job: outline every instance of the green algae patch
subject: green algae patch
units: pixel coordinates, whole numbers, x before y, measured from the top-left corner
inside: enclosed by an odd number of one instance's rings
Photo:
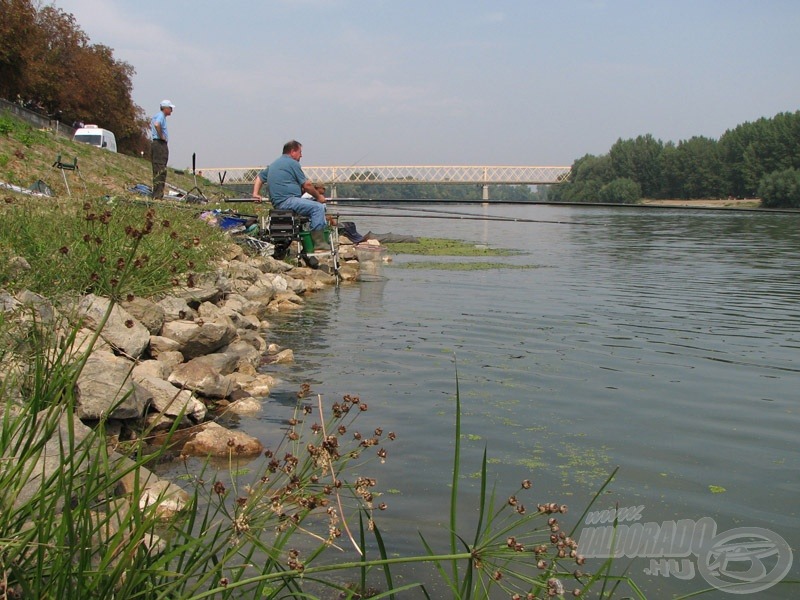
[[[436,270],[457,271],[474,271],[500,269],[527,269],[538,268],[538,265],[518,265],[506,263],[488,262],[449,262],[427,261],[415,261],[401,264],[394,263],[392,268],[418,269]]]
[[[390,252],[396,254],[403,254],[437,256],[512,256],[520,253],[510,250],[489,248],[482,244],[477,244],[459,240],[436,238],[420,237],[418,243],[390,243],[384,244]]]

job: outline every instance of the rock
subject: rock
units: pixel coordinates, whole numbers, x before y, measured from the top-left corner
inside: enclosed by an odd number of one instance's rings
[[[165,323],[175,321],[191,321],[197,317],[195,310],[190,307],[185,299],[173,296],[169,296],[159,301],[158,304],[164,312],[165,318]]]
[[[132,372],[132,376],[135,381],[141,383],[142,380],[146,378],[150,378],[166,380],[171,370],[167,364],[161,361],[155,360],[146,360],[135,365]]]
[[[152,398],[144,389],[136,385],[130,377],[132,367],[132,363],[126,359],[102,352],[94,352],[88,359],[77,381],[78,405],[75,412],[81,420],[98,420],[104,417],[119,419],[137,419],[143,416]]]
[[[177,417],[182,414],[196,422],[204,420],[207,414],[207,407],[200,401],[188,389],[179,389],[167,381],[149,376],[146,376],[137,381],[152,394],[152,408],[165,415],[172,417]]]
[[[25,258],[20,256],[14,256],[9,259],[7,266],[9,276],[12,280],[22,274],[31,270],[31,266]]]
[[[236,332],[235,328],[229,319],[208,322],[180,321],[166,322],[162,330],[162,336],[178,341],[180,345],[178,350],[188,359],[212,353],[231,342],[235,338]]]
[[[213,398],[227,398],[236,387],[236,383],[216,369],[209,366],[209,362],[201,360],[206,357],[201,357],[177,366],[167,379],[171,384],[194,391],[206,397]]]
[[[226,412],[230,412],[241,415],[252,415],[261,412],[262,408],[261,402],[251,397],[247,397],[234,401],[227,407]]]
[[[27,290],[23,290],[16,295],[16,299],[23,305],[33,309],[36,313],[36,318],[39,323],[53,323],[55,320],[55,311],[52,302],[39,294]]]
[[[190,498],[189,494],[176,485],[161,479],[145,467],[141,466],[136,467],[133,461],[117,453],[112,453],[109,458],[116,469],[127,471],[120,479],[116,489],[117,494],[130,497],[135,505],[143,510],[155,505],[156,514],[163,519],[168,519],[185,509]]]
[[[23,467],[20,472],[29,474],[26,480],[20,486],[13,498],[15,508],[27,503],[34,497],[42,493],[41,487],[51,479],[56,472],[67,470],[72,477],[80,478],[90,467],[88,460],[72,461],[68,466],[64,465],[73,455],[74,448],[84,443],[87,438],[93,435],[92,430],[75,418],[69,423],[70,418],[61,408],[54,411],[44,410],[37,414],[36,425],[15,428],[12,440],[3,446],[0,460],[22,459],[11,453],[24,445],[18,436],[30,438],[33,445],[45,442],[41,452],[33,453],[36,457],[34,465]],[[80,487],[80,482],[77,478],[74,484],[76,489]],[[59,499],[57,508],[63,505],[63,500]]]
[[[159,353],[155,360],[157,360],[164,363],[171,372],[176,366],[184,362],[184,358],[181,352],[177,351],[168,351]]]
[[[232,279],[241,279],[254,283],[262,276],[262,272],[258,269],[243,262],[239,261],[232,261],[227,265],[226,275]]]
[[[262,358],[262,363],[267,364],[286,364],[294,362],[294,355],[292,349],[285,349],[273,355],[268,355]]]
[[[122,302],[121,305],[125,310],[145,326],[151,335],[159,335],[165,319],[165,313],[163,307],[149,300],[142,298],[134,298],[133,300]]]
[[[4,290],[0,290],[0,311],[5,312],[12,312],[18,309],[22,306],[22,303],[6,291]]]
[[[150,331],[120,306],[115,304],[110,310],[110,314],[101,331],[101,337],[114,348],[135,359],[140,357],[148,346],[150,341]],[[110,300],[90,294],[81,299],[78,305],[78,311],[83,320],[84,326],[96,331],[109,311]]]
[[[179,341],[162,336],[154,335],[150,339],[150,355],[154,358],[158,358],[158,356],[165,352],[171,352],[176,351],[180,352],[182,345]]]
[[[242,390],[255,397],[265,397],[269,395],[270,391],[276,384],[276,380],[271,375],[256,373],[250,375],[242,373],[236,373],[231,376],[238,383]]]
[[[226,457],[230,456],[241,457],[256,457],[264,451],[264,447],[257,439],[242,432],[229,430],[213,422],[209,422],[198,426],[192,434],[191,438],[183,447],[182,453],[191,456],[208,457]]]
[[[201,287],[187,288],[177,293],[177,297],[184,299],[190,307],[198,306],[205,302],[210,302],[215,303],[219,301],[222,296],[223,288],[209,283]]]

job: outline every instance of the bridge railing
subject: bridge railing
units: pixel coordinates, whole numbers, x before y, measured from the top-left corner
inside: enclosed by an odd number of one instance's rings
[[[304,166],[303,170],[307,177],[314,182],[329,185],[350,183],[390,184],[405,183],[470,184],[522,184],[529,185],[562,183],[568,178],[571,168],[567,166],[456,166],[450,165],[430,166]],[[251,184],[262,167],[201,168],[197,173],[212,181],[227,184]]]

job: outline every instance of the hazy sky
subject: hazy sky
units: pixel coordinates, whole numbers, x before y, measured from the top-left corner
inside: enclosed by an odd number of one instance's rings
[[[616,140],[649,133],[661,140],[677,142],[698,135],[717,138],[738,124],[800,108],[800,1],[790,0],[217,0],[55,0],[55,5],[72,14],[93,43],[103,43],[135,68],[133,99],[152,117],[164,97],[178,105],[169,121],[171,167],[190,167],[193,152],[199,168],[260,166],[278,157],[284,142],[295,137],[303,143],[305,165],[569,165],[584,153],[605,154]]]

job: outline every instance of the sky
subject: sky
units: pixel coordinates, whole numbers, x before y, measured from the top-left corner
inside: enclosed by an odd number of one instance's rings
[[[177,105],[168,122],[171,167],[190,168],[195,154],[197,169],[262,166],[278,157],[285,141],[296,139],[303,143],[303,164],[313,166],[404,165],[498,165],[567,166],[586,154],[605,155],[617,140],[649,134],[667,143],[702,136],[716,139],[739,124],[800,109],[800,2],[794,0],[221,0],[53,0],[54,5],[72,15],[91,42],[111,47],[116,58],[134,66],[133,101],[153,117],[164,98]]]

